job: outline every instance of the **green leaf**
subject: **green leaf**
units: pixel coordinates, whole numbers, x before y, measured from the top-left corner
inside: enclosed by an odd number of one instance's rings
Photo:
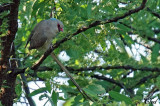
[[[110,87],[111,86],[109,82],[105,81],[97,81],[94,83],[102,86],[102,87],[106,89]]]
[[[120,48],[118,49],[122,49],[120,50],[125,51],[124,45],[122,41],[122,40],[115,38],[115,40],[117,44]]]
[[[160,88],[160,76],[156,78],[156,85],[159,89]]]
[[[106,92],[104,88],[100,85],[96,84],[91,85],[87,86],[87,88],[84,88],[84,91],[87,91],[85,92],[92,96],[95,97],[97,97],[98,94],[104,94]]]
[[[21,84],[17,84],[15,88],[15,91],[18,97],[21,96],[22,92]]]
[[[43,98],[47,99],[45,98],[49,99],[45,102],[47,103],[49,101],[50,102],[52,106],[57,106],[57,101],[55,104],[52,99],[52,98],[45,93],[43,94],[40,96],[39,95],[39,100],[43,100]]]
[[[75,97],[73,103],[72,101],[73,104],[71,105],[75,106],[83,101],[83,96],[81,94]]]
[[[122,38],[123,36],[125,40],[130,47],[132,46],[130,45],[135,43],[134,42],[132,38],[128,35],[122,35]]]
[[[91,13],[92,5],[91,3],[88,3],[87,8],[87,13],[89,19],[91,17]]]
[[[74,105],[76,106],[90,106],[90,105],[89,101],[84,101],[84,102]]]
[[[72,102],[73,102],[75,97],[72,97],[68,99],[63,105],[64,106],[72,106]]]
[[[61,85],[60,88],[63,92],[64,93],[64,97],[67,98],[68,97],[68,93],[70,93],[75,94],[79,92],[77,91],[73,88],[65,85]]]
[[[33,6],[32,17],[35,17],[37,12],[38,12],[38,14],[43,16],[42,13],[44,7],[46,2],[47,2],[47,0],[41,1],[37,0],[34,4]]]
[[[43,98],[47,98],[46,94],[43,94],[39,96],[39,100],[43,100]]]
[[[158,56],[159,56],[159,52],[160,46],[157,42],[153,47],[153,50],[151,56],[151,61],[154,62],[156,61]]]
[[[46,87],[41,87],[43,88],[40,88],[36,90],[29,94],[29,96],[33,96],[44,92],[48,90],[47,89]]]
[[[100,42],[101,46],[104,52],[106,49],[106,43],[104,39],[103,38]]]
[[[149,62],[147,58],[145,58],[147,57],[140,54],[142,60],[144,64],[150,63]]]
[[[46,81],[45,84],[47,89],[50,94],[52,89],[51,86],[51,85],[49,81]]]
[[[67,55],[68,55],[73,58],[75,58],[75,59],[79,57],[80,54],[81,53],[76,50],[72,49],[67,49],[69,50],[66,50]]]
[[[58,93],[57,93],[53,90],[51,97],[54,104],[57,105],[58,99]]]
[[[118,101],[123,101],[128,104],[132,104],[132,100],[128,97],[124,96],[126,95],[119,94],[119,93],[114,91],[110,91],[109,94],[112,98]]]

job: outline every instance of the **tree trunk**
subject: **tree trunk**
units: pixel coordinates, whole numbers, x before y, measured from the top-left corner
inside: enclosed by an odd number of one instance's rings
[[[0,38],[2,40],[0,41],[2,48],[1,52],[0,65],[0,89],[1,89],[0,93],[0,97],[1,103],[5,106],[12,106],[13,104],[13,100],[15,97],[15,88],[16,74],[14,74],[14,68],[16,68],[16,62],[12,60],[11,62],[10,59],[11,55],[13,58],[15,53],[14,50],[14,45],[13,40],[14,42],[15,37],[18,27],[18,21],[17,23],[18,15],[18,9],[20,1],[18,0],[13,0],[13,3],[7,4],[7,7],[9,6],[10,8],[6,8],[6,5],[4,5],[0,6],[0,12],[2,12],[6,10],[9,10],[10,12],[8,16],[8,34]],[[0,19],[0,25],[2,25],[2,23],[3,19]]]

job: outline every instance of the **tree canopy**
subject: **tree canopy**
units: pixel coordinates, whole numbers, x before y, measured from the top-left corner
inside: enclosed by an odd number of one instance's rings
[[[1,92],[0,93],[0,100],[2,105],[9,106],[15,103],[29,104],[30,106],[34,106],[38,103],[32,97],[40,93],[39,100],[44,100],[47,102],[41,105],[51,105],[56,106],[59,100],[64,100],[64,106],[77,105],[94,106],[109,105],[107,106],[117,105],[123,106],[132,105],[143,105],[148,104],[152,105],[159,101],[160,75],[160,58],[159,54],[160,46],[160,0],[1,0],[0,4],[0,83]],[[61,32],[53,41],[53,46],[43,54],[35,50],[28,51],[28,48],[24,48],[28,38],[35,25],[41,21],[52,17],[57,18],[63,22],[64,26],[64,32]],[[93,101],[83,97],[81,94],[69,79],[65,79],[68,77],[50,56],[51,51],[55,53],[70,72],[77,82],[83,89],[93,100]],[[40,81],[44,82],[44,87],[40,87],[37,89],[32,89],[27,85],[31,82],[38,82]],[[21,97],[25,97],[26,102],[22,101]],[[61,83],[61,80],[66,80],[65,83]],[[64,96],[59,96],[62,92]],[[59,78],[60,80],[55,80],[55,78]]]

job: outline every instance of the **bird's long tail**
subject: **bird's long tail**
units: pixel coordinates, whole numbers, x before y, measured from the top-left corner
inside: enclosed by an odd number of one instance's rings
[[[67,75],[71,80],[77,88],[82,95],[86,98],[87,98],[92,101],[94,102],[94,100],[86,94],[86,93],[78,84],[71,75],[67,69],[59,60],[53,52],[51,54],[52,57],[57,63],[61,68]]]

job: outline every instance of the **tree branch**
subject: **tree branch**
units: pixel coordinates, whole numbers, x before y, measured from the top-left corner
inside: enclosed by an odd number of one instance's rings
[[[130,92],[130,89],[127,89],[124,85],[123,83],[118,82],[113,79],[105,77],[106,76],[92,75],[94,76],[90,76],[97,79],[104,80],[111,83],[118,85],[119,87],[124,89],[129,96],[130,94],[130,98],[131,97],[135,96]]]
[[[106,76],[93,75],[90,77],[95,78],[100,80],[104,80],[109,82],[115,84],[121,88],[123,88],[122,84],[118,82],[113,79],[105,77]]]
[[[4,4],[0,5],[0,13],[1,13],[10,9],[11,4],[9,3]]]
[[[143,35],[146,37],[147,37],[147,39],[155,42],[160,44],[160,40],[156,39],[158,38],[153,38],[148,36]]]
[[[27,82],[26,78],[23,73],[19,74],[21,75],[23,88],[25,92],[25,95],[30,105],[31,106],[36,106],[32,98],[32,97],[29,96],[30,93],[29,88],[27,84]]]
[[[99,66],[87,67],[83,67],[78,69],[74,69],[70,67],[66,67],[68,68],[68,70],[75,72],[88,71],[92,70],[92,71],[97,69],[102,70],[103,69],[107,70],[114,69],[119,69],[132,70],[147,71],[156,72],[160,72],[160,68],[156,67],[152,68],[148,67],[134,67],[130,65],[126,65],[122,66]]]
[[[157,13],[153,11],[149,8],[147,6],[147,11],[154,15],[155,16],[160,19],[160,14]]]
[[[18,27],[18,21],[17,23],[18,16],[18,12],[19,0],[14,0],[14,3],[11,4],[9,18],[9,23],[8,23],[9,25],[8,30],[8,34],[5,36],[1,37],[3,49],[1,50],[1,54],[0,65],[4,64],[8,64],[8,60],[10,56],[10,52],[9,52],[12,46],[13,41],[15,37]]]
[[[146,48],[147,49],[151,49],[149,50],[153,49],[149,46],[150,45],[144,44],[141,42],[136,41],[138,40],[134,40],[134,42]]]
[[[13,70],[12,73],[13,75],[17,75],[23,73],[25,73],[25,70],[28,68],[19,69],[21,68],[8,68],[8,72],[9,70]],[[43,67],[39,67],[37,70],[37,72],[51,71],[54,70],[50,67],[42,66]],[[36,74],[35,73],[33,74],[32,72],[32,75]],[[30,75],[31,75],[31,74],[30,74]]]
[[[124,15],[113,18],[108,20],[106,19],[107,20],[103,23],[107,23],[116,22],[119,20],[131,15],[132,14],[136,13],[145,8],[145,7],[147,0],[143,0],[140,6],[141,7],[138,7],[132,10],[130,10],[124,14]]]
[[[159,91],[159,88],[156,86],[155,85],[144,99],[145,103],[147,103],[147,101],[151,99],[154,94],[154,93]]]
[[[132,89],[138,86],[139,85],[140,85],[151,79],[155,78],[159,76],[159,71],[158,74],[157,72],[154,76],[153,73],[140,79],[140,80],[130,87],[129,89]]]
[[[158,38],[153,38],[149,36],[144,35],[141,37],[145,37],[149,40],[153,41],[157,43],[160,43],[160,40],[156,39]],[[131,26],[127,25],[124,23],[120,22],[120,24],[122,24],[127,27],[133,30],[137,30]],[[154,30],[155,33],[158,33],[160,31],[158,30]],[[131,32],[131,34],[132,34],[132,33]]]
[[[143,0],[140,6],[134,9],[130,10],[122,15],[120,16],[114,17],[116,18],[108,19],[104,19],[104,21],[99,21],[99,20],[92,23],[88,26],[87,27],[83,27],[79,29],[74,33],[70,35],[68,35],[63,39],[54,44],[53,47],[46,51],[36,63],[37,64],[32,65],[31,69],[34,70],[38,69],[38,68],[43,61],[49,56],[52,51],[63,43],[67,41],[68,40],[69,40],[74,36],[89,29],[93,27],[95,27],[101,24],[105,24],[109,23],[116,22],[119,20],[131,15],[132,14],[133,14],[140,11],[140,10],[144,9],[144,8],[146,4],[147,0]]]
[[[16,76],[12,74],[7,74],[7,69],[9,66],[9,61],[8,61],[10,57],[13,53],[12,52],[13,47],[14,49],[13,43],[13,39],[14,41],[15,37],[18,27],[18,21],[17,23],[18,15],[18,9],[20,1],[21,0],[12,0],[13,4],[12,2],[9,10],[11,12],[8,15],[8,28],[6,29],[8,32],[9,33],[2,37],[0,37],[1,41],[1,45],[2,47],[1,51],[0,66],[0,89],[2,89],[4,90],[0,92],[0,99],[3,105],[10,106],[14,105],[13,104],[13,100],[15,96],[14,97],[15,93],[15,86]],[[2,84],[3,84],[3,86],[7,86],[9,87],[2,87]],[[2,83],[4,82],[2,81],[6,81],[6,83]],[[14,66],[15,68],[15,65]]]

